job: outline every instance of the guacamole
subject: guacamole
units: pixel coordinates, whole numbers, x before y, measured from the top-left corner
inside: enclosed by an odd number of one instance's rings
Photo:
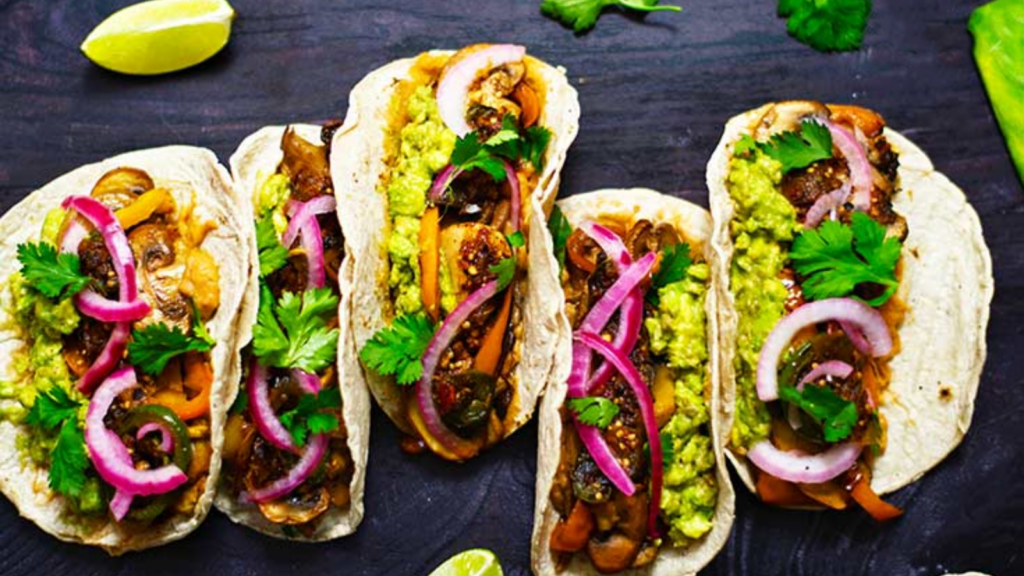
[[[779,277],[788,259],[789,245],[799,229],[794,208],[778,190],[782,175],[781,164],[756,149],[751,155],[732,158],[727,183],[735,210],[730,229],[735,248],[730,274],[730,284],[738,316],[736,362],[736,415],[731,435],[731,445],[742,450],[769,436],[770,417],[765,404],[758,399],[756,391],[757,364],[760,350],[767,336],[784,315],[787,290]]]
[[[423,309],[420,290],[419,245],[420,219],[426,207],[426,197],[436,174],[448,164],[457,138],[446,126],[439,115],[437,104],[431,86],[419,86],[410,95],[405,106],[406,122],[400,131],[397,155],[394,159],[386,190],[392,222],[387,248],[391,264],[388,282],[392,292],[396,315],[414,313]]]
[[[284,211],[284,207],[291,195],[291,182],[287,175],[280,173],[276,173],[263,181],[257,192],[256,203],[257,208],[256,213],[257,219],[262,219],[268,214],[272,215],[275,230],[278,234],[282,234],[286,231],[288,224],[287,216]]]
[[[644,321],[649,336],[651,353],[664,356],[667,365],[673,372],[676,411],[661,431],[664,442],[671,438],[672,458],[665,462],[664,484],[662,492],[661,509],[669,528],[669,536],[674,544],[683,545],[706,534],[712,527],[717,494],[717,486],[714,473],[715,457],[707,425],[710,419],[706,386],[709,379],[708,369],[707,322],[705,306],[709,268],[706,263],[690,265],[685,279],[663,286],[658,292],[659,304],[655,314]]]

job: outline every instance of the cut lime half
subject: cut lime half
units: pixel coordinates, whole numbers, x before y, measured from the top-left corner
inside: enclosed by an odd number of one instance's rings
[[[227,44],[235,12],[226,0],[151,0],[124,8],[107,18],[92,31],[81,45],[81,49],[88,59],[102,67],[126,74],[151,75],[177,71],[197,64],[213,56]]]
[[[471,549],[452,556],[432,572],[429,576],[504,576],[500,564],[495,554],[489,550],[483,549]]]

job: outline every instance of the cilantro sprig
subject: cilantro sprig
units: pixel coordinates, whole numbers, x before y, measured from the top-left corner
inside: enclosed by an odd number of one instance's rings
[[[884,304],[897,290],[896,268],[902,249],[902,243],[895,237],[886,238],[885,227],[861,212],[854,212],[851,217],[851,225],[831,220],[825,222],[817,229],[804,231],[794,240],[790,256],[797,271],[806,278],[802,285],[804,295],[812,300],[853,295],[857,286],[865,284],[885,287],[884,293],[865,302],[874,307]]]
[[[825,441],[832,443],[841,441],[849,437],[858,420],[858,416],[856,406],[853,402],[845,400],[829,388],[808,384],[803,388],[802,392],[793,386],[779,386],[779,397],[784,401],[791,403],[810,416],[822,426]]]
[[[154,376],[161,374],[169,361],[178,356],[190,352],[205,352],[212,349],[214,342],[204,327],[200,327],[199,334],[194,335],[186,334],[178,326],[170,327],[164,324],[156,323],[132,331],[132,341],[127,345],[128,362],[145,373]]]
[[[861,46],[868,18],[872,8],[872,0],[778,0],[778,16],[787,18],[787,30],[797,40],[821,52],[857,50]]]
[[[338,297],[328,287],[310,289],[299,295],[292,292],[284,292],[276,302],[268,286],[262,284],[256,325],[253,330],[253,352],[265,366],[281,368],[298,368],[314,374],[336,361],[338,328],[327,328],[327,321],[337,315]]]
[[[17,245],[17,257],[22,266],[20,271],[30,286],[48,298],[65,299],[85,289],[95,281],[82,272],[78,255],[73,253],[58,253],[56,247],[46,242],[22,244]]]
[[[693,262],[690,256],[690,248],[686,242],[665,247],[660,254],[660,262],[658,272],[653,276],[651,287],[648,291],[646,299],[654,306],[658,306],[659,300],[658,293],[659,289],[684,279],[688,269]]]
[[[397,384],[408,385],[417,382],[422,374],[422,357],[435,331],[435,326],[424,313],[398,316],[390,326],[380,330],[369,340],[364,345],[359,354],[361,360],[371,369],[382,375],[395,375]]]
[[[301,397],[296,407],[283,413],[280,418],[281,422],[290,433],[297,446],[304,446],[309,434],[327,433],[339,428],[340,423],[336,414],[330,413],[330,410],[340,408],[341,404],[341,397],[337,388],[320,391],[316,394],[306,394]]]
[[[515,118],[509,114],[503,118],[501,130],[483,142],[477,132],[472,132],[457,140],[451,158],[451,163],[459,171],[468,171],[478,169],[485,171],[498,183],[506,179],[504,160],[514,161],[520,159],[528,160],[539,171],[543,166],[543,156],[551,137],[551,133],[547,128],[536,126],[520,131]]]
[[[501,260],[496,264],[489,267],[489,270],[497,276],[499,290],[503,289],[510,284],[514,277],[516,269],[516,261],[514,257],[509,257]]]
[[[257,221],[256,226],[256,232],[259,262],[260,266],[260,277],[265,278],[274,272],[285,266],[287,262],[289,250],[281,244],[274,226],[272,217],[269,215]]]
[[[736,155],[742,156],[758,149],[768,156],[780,162],[784,174],[794,170],[806,167],[817,161],[832,158],[832,138],[828,128],[812,120],[804,120],[798,131],[788,131],[772,135],[768,142],[756,142],[750,135],[744,135],[737,143],[734,149]]]
[[[588,397],[572,398],[567,401],[567,406],[574,412],[581,423],[603,429],[608,427],[612,421],[620,413],[620,407],[608,398],[596,396],[590,396]]]
[[[665,11],[681,12],[681,7],[670,5],[658,5],[660,0],[544,0],[541,5],[541,12],[545,15],[560,21],[567,26],[571,26],[576,33],[582,33],[594,27],[598,18],[605,7],[612,6],[644,12]]]
[[[67,391],[57,385],[37,395],[35,402],[26,417],[26,424],[47,431],[58,430],[56,442],[50,452],[50,465],[48,473],[48,481],[50,488],[56,492],[74,497],[80,495],[86,481],[86,471],[90,465],[86,452],[84,434],[79,425],[78,417],[82,404],[70,396]]]
[[[568,239],[572,232],[571,226],[559,207],[555,205],[552,210],[548,220],[548,228],[553,240],[553,250],[561,270],[564,266]]]

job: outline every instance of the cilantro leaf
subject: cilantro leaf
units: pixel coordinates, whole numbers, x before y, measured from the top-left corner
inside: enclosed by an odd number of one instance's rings
[[[270,289],[266,285],[262,285],[256,325],[253,330],[253,353],[267,366],[282,368],[298,368],[315,374],[335,361],[337,350],[338,328],[327,329],[327,322],[337,314],[338,297],[327,287],[307,290],[301,296],[285,291],[275,303]]]
[[[30,286],[48,298],[64,299],[80,292],[94,282],[92,278],[81,272],[79,256],[73,253],[58,253],[56,247],[46,242],[21,244],[17,245],[17,257],[22,266],[20,271]]]
[[[64,422],[57,437],[57,441],[50,454],[51,458],[49,472],[49,485],[51,489],[59,493],[77,497],[84,487],[86,479],[85,473],[90,464],[87,456],[83,431],[78,425],[76,418],[68,418]]]
[[[791,386],[780,386],[779,395],[782,400],[793,404],[813,418],[817,422],[822,425],[824,438],[828,442],[834,443],[849,437],[858,419],[856,406],[853,402],[845,400],[829,388],[807,384],[802,392]]]
[[[70,397],[68,393],[64,388],[56,385],[37,395],[35,402],[27,414],[25,422],[31,426],[40,427],[46,430],[54,430],[66,420],[74,418],[80,409],[80,403]]]
[[[666,432],[661,432],[660,435],[661,445],[663,457],[663,463],[667,466],[674,461],[675,456],[672,433]]]
[[[506,179],[505,160],[512,161],[523,159],[530,161],[538,171],[543,167],[543,156],[551,137],[551,132],[546,128],[535,126],[521,132],[513,115],[507,115],[503,118],[501,130],[482,143],[478,132],[472,132],[457,140],[451,158],[451,164],[461,171],[468,171],[478,169],[485,171],[497,182],[502,182]]]
[[[548,228],[553,240],[553,250],[561,268],[564,268],[566,249],[568,239],[572,232],[572,229],[560,208],[555,204],[548,220]]]
[[[678,6],[658,6],[659,0],[544,0],[541,5],[541,12],[545,15],[560,21],[565,25],[573,27],[575,33],[585,32],[594,26],[603,8],[607,6],[616,6],[644,12],[663,11],[682,11]]]
[[[514,257],[509,257],[501,260],[496,264],[489,267],[489,271],[496,274],[498,283],[499,289],[503,289],[509,285],[514,277],[516,269],[516,262]]]
[[[793,170],[803,168],[819,160],[832,158],[832,138],[828,128],[812,120],[806,120],[801,123],[800,131],[788,131],[773,135],[768,142],[756,144],[764,153],[781,163],[783,173],[787,173]]]
[[[802,286],[804,295],[813,300],[851,295],[859,284],[873,284],[885,287],[885,292],[865,303],[875,307],[882,305],[893,295],[898,287],[895,270],[903,247],[897,238],[885,238],[885,227],[861,212],[854,212],[849,226],[837,221],[828,220],[815,230],[804,230],[794,241],[790,256],[798,272],[806,278]]]
[[[740,157],[746,156],[750,154],[755,150],[758,149],[758,144],[751,135],[745,134],[734,144],[734,155]]]
[[[463,171],[478,169],[485,171],[497,182],[503,182],[506,178],[504,164],[501,159],[493,154],[479,139],[479,135],[475,132],[471,132],[464,137],[457,139],[451,158],[451,163]]]
[[[511,248],[516,248],[521,247],[525,245],[525,239],[523,234],[521,231],[517,231],[512,234],[507,236],[506,238]]]
[[[269,215],[256,221],[256,231],[260,269],[260,277],[264,278],[283,267],[287,262],[289,252],[287,247],[283,246],[278,238],[272,217]]]
[[[780,17],[787,17],[787,31],[797,40],[821,52],[854,50],[860,48],[872,6],[872,0],[778,0],[778,13]]]
[[[365,343],[359,354],[360,359],[371,369],[382,375],[396,375],[396,382],[400,385],[407,385],[416,382],[422,374],[422,357],[434,334],[436,328],[424,313],[398,316],[391,325],[379,331]]]
[[[192,303],[193,315],[193,319],[192,326],[193,332],[197,338],[207,343],[212,347],[217,343],[206,327],[205,323],[202,319],[199,309],[194,300]]]
[[[301,397],[296,407],[283,413],[280,418],[281,422],[289,431],[297,446],[304,446],[309,434],[327,433],[340,427],[340,422],[337,416],[325,411],[340,408],[341,404],[340,391],[336,388],[322,390],[316,394],[306,394]]]
[[[582,397],[580,398],[572,398],[568,400],[567,404],[570,409],[575,412],[580,422],[587,425],[594,426],[603,429],[608,427],[620,410],[619,406],[607,398],[603,397]]]
[[[157,323],[149,325],[141,329],[135,329],[132,333],[132,341],[127,345],[128,362],[145,373],[154,376],[161,374],[169,361],[178,356],[191,351],[204,352],[211,350],[213,346],[210,342],[194,335],[187,335],[177,326],[171,328],[166,325]]]
[[[687,270],[693,261],[689,256],[690,252],[689,244],[684,243],[668,246],[661,251],[661,259],[658,272],[654,276],[652,280],[652,288],[660,288],[681,280],[685,278]]]

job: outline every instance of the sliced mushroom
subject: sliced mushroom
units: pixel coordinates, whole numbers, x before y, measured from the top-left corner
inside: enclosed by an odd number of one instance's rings
[[[624,570],[632,566],[640,551],[641,542],[631,539],[624,535],[616,532],[605,538],[591,538],[587,545],[587,553],[596,569],[602,573],[616,573]]]
[[[133,168],[126,168],[122,167],[111,170],[104,174],[94,186],[90,195],[112,210],[118,210],[132,203],[138,196],[154,187],[154,183],[146,172]]]
[[[177,238],[177,230],[169,225],[161,224],[144,224],[133,229],[128,238],[137,266],[138,283],[141,297],[149,304],[153,311],[142,323],[162,323],[180,328],[187,333],[191,325],[192,312],[190,302],[180,291],[179,287],[185,272],[185,264],[175,251],[175,242]]]
[[[326,487],[322,486],[312,490],[303,490],[297,491],[285,498],[257,504],[261,512],[270,522],[281,525],[297,525],[306,524],[321,515],[329,508],[331,501],[331,496]]]
[[[813,117],[827,119],[830,114],[829,109],[823,104],[811,101],[784,101],[770,107],[758,122],[754,136],[756,140],[761,141],[767,140],[771,135],[782,132],[797,130],[803,120]]]

